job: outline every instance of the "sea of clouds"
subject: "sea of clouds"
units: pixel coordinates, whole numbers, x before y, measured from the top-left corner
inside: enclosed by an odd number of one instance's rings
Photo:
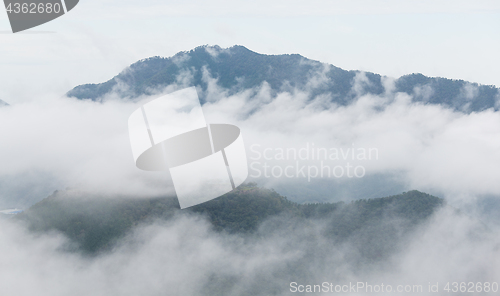
[[[302,202],[349,200],[355,198],[382,196],[412,189],[432,193],[445,198],[451,207],[464,209],[461,215],[449,207],[442,210],[401,244],[405,246],[383,263],[356,265],[356,241],[334,247],[320,235],[321,225],[291,233],[274,233],[261,239],[214,233],[207,221],[195,216],[183,216],[169,222],[159,222],[137,228],[112,252],[92,258],[62,251],[66,239],[60,234],[33,234],[10,219],[0,219],[0,289],[2,293],[20,295],[236,295],[290,295],[290,282],[305,284],[364,282],[376,284],[409,285],[422,284],[425,292],[429,284],[439,283],[441,290],[447,282],[494,282],[499,277],[497,224],[484,224],[476,203],[485,196],[496,202],[500,192],[500,113],[488,110],[466,114],[437,105],[413,103],[409,95],[394,92],[393,80],[385,78],[386,92],[381,96],[363,95],[364,80],[361,73],[353,82],[352,89],[360,95],[348,106],[336,105],[328,95],[312,97],[310,92],[327,78],[320,72],[311,76],[310,88],[289,90],[273,95],[267,84],[233,94],[218,86],[217,80],[206,70],[203,76],[208,87],[203,95],[208,99],[203,108],[207,123],[231,123],[240,126],[250,162],[259,161],[282,167],[294,164],[296,159],[258,159],[252,149],[300,149],[312,144],[330,149],[377,148],[377,159],[363,160],[347,158],[333,161],[332,165],[359,165],[366,169],[364,178],[283,178],[248,178],[263,186],[302,193],[289,198]],[[57,189],[76,188],[99,194],[148,197],[173,193],[168,173],[139,171],[134,165],[127,130],[128,116],[152,97],[123,100],[112,94],[101,102],[87,101],[53,95],[0,108],[0,191],[0,207],[28,207]],[[177,84],[156,92],[169,92],[189,85],[190,73],[184,73]],[[301,165],[318,165],[315,159],[301,159]],[[348,189],[359,190],[351,196]]]

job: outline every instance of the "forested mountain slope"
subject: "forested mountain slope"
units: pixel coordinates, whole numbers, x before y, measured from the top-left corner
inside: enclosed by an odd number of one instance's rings
[[[392,249],[401,236],[411,231],[414,227],[427,219],[444,203],[442,199],[416,191],[407,192],[399,195],[344,203],[297,204],[280,195],[273,190],[259,188],[254,184],[244,184],[232,192],[211,201],[180,211],[177,199],[173,197],[162,197],[150,199],[142,198],[133,199],[89,196],[81,192],[59,191],[36,204],[15,218],[26,223],[33,232],[59,231],[66,235],[74,244],[70,248],[92,254],[112,249],[114,245],[137,225],[152,223],[156,221],[169,221],[183,215],[203,215],[215,231],[224,232],[229,235],[258,236],[266,237],[276,231],[294,233],[309,227],[320,227],[322,235],[336,244],[354,237],[372,242],[359,246],[367,249],[367,256],[379,255]],[[373,241],[380,249],[373,250],[370,245]]]
[[[108,94],[113,92],[124,98],[134,98],[144,94],[153,94],[157,89],[177,83],[183,86],[200,86],[202,103],[204,101],[209,82],[208,77],[217,78],[217,84],[231,94],[261,86],[265,81],[274,93],[285,91],[301,90],[308,92],[310,96],[329,95],[332,101],[341,105],[347,105],[361,95],[368,94],[381,95],[391,88],[384,83],[384,77],[378,74],[351,70],[347,71],[331,65],[308,59],[298,54],[266,55],[254,52],[242,46],[236,46],[225,49],[215,46],[200,46],[190,51],[178,53],[172,57],[152,57],[136,62],[108,81],[100,84],[89,84],[78,86],[68,92],[67,95],[81,99],[101,100]],[[440,104],[464,112],[480,111],[491,108],[497,110],[500,106],[500,94],[498,88],[460,80],[454,80],[438,77],[427,77],[418,73],[403,76],[395,80],[392,91],[405,93],[412,96],[413,101],[431,104]]]

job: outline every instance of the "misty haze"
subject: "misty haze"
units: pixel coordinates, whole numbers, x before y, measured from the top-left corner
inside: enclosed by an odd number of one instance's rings
[[[0,127],[1,151],[0,186],[0,295],[247,295],[340,294],[351,295],[454,295],[454,283],[474,289],[467,295],[496,295],[500,281],[500,110],[500,90],[496,86],[414,73],[395,78],[355,69],[350,71],[295,54],[263,55],[242,47],[200,46],[169,57],[151,57],[136,62],[105,82],[75,86],[62,93],[45,94],[43,99],[19,103],[0,102]],[[127,128],[128,116],[145,103],[166,94],[195,85],[207,123],[229,123],[241,128],[248,159],[249,175],[245,183],[229,193],[205,203],[181,210],[169,172],[143,172],[134,165]]]

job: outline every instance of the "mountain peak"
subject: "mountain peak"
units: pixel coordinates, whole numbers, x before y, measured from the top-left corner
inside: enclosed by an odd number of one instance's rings
[[[66,96],[80,99],[103,100],[110,94],[114,94],[121,98],[133,99],[142,95],[151,95],[170,85],[181,87],[197,86],[201,91],[200,98],[203,104],[210,79],[215,79],[217,85],[227,90],[229,95],[246,90],[260,87],[266,82],[274,95],[280,92],[292,92],[296,90],[307,92],[310,96],[327,95],[338,105],[348,105],[363,94],[382,95],[386,92],[382,76],[374,73],[357,71],[347,71],[332,65],[308,59],[298,54],[267,55],[254,52],[241,45],[225,48],[218,46],[203,45],[188,51],[180,52],[169,58],[157,56],[141,60],[133,64],[105,83],[80,85],[69,91]],[[435,78],[425,76],[419,73],[412,73],[395,80],[394,92],[401,92],[410,95],[414,101],[429,104],[438,104],[463,112],[480,111],[491,108],[498,110],[500,98],[499,89],[493,86],[480,85],[461,80],[453,80],[439,77]],[[362,80],[362,87],[359,87],[359,80]]]

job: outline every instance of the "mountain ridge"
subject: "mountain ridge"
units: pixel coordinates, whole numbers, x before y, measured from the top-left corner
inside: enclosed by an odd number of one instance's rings
[[[188,51],[184,51],[167,58],[157,56],[143,59],[133,64],[108,81],[98,84],[88,84],[77,86],[68,92],[67,96],[82,99],[99,100],[113,92],[124,98],[133,98],[143,95],[152,95],[155,89],[178,83],[188,86],[199,86],[201,103],[206,101],[205,93],[208,89],[207,74],[218,80],[217,84],[227,90],[231,94],[261,86],[265,81],[274,94],[284,91],[305,90],[313,97],[325,94],[330,95],[332,101],[340,105],[347,105],[363,94],[382,95],[386,91],[383,80],[389,77],[373,73],[354,70],[344,70],[332,65],[308,59],[298,54],[267,55],[254,52],[240,45],[224,49],[218,46],[200,46]],[[500,90],[494,86],[473,83],[462,80],[455,80],[438,77],[427,77],[417,72],[394,79],[394,92],[401,92],[412,96],[414,102],[420,102],[428,104],[440,104],[458,111],[469,112],[481,111],[492,108],[497,111],[500,106]]]
[[[248,183],[227,194],[205,203],[181,211],[176,197],[169,197],[129,199],[90,197],[82,193],[58,191],[15,217],[17,220],[24,221],[33,232],[48,232],[56,230],[64,234],[74,243],[73,250],[94,254],[112,249],[118,241],[138,225],[152,223],[158,220],[170,220],[187,215],[201,215],[209,222],[213,230],[229,234],[252,235],[268,234],[267,230],[262,233],[262,229],[268,227],[274,231],[281,229],[286,232],[297,226],[326,224],[325,236],[341,241],[359,232],[370,231],[370,236],[377,234],[384,238],[388,227],[400,227],[406,232],[427,219],[439,208],[445,204],[445,200],[417,191],[409,191],[398,195],[381,198],[363,199],[350,202],[298,204],[290,201],[273,190],[260,188],[254,183]]]

